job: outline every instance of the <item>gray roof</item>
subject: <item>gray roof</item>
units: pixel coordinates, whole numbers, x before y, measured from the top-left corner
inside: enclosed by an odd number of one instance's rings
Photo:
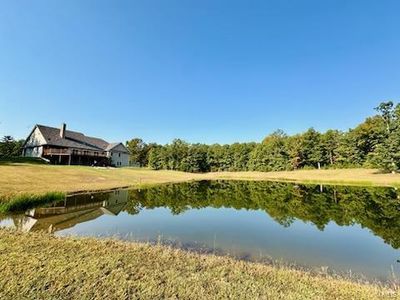
[[[108,151],[112,149],[121,143],[110,143],[106,148],[107,152]]]
[[[124,148],[122,151],[120,150],[115,151],[117,152],[121,152],[125,153],[129,154],[130,153],[128,149],[121,143],[110,143],[106,148],[105,150],[108,151],[110,151],[117,147],[119,145],[120,145]]]
[[[100,138],[90,137],[78,132],[67,130],[65,132],[65,138],[60,137],[60,130],[61,129],[42,125],[36,125],[46,140],[46,145],[58,146],[65,147],[77,148],[96,151],[107,151],[107,149],[111,144]]]

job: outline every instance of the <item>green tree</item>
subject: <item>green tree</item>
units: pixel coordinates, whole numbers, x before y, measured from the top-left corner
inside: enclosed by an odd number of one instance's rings
[[[387,101],[389,102],[383,102],[378,105],[375,109],[375,110],[379,112],[381,117],[383,120],[386,126],[386,130],[389,134],[390,133],[395,112],[394,111],[394,103],[391,101]]]
[[[161,146],[155,146],[153,147],[152,147],[149,153],[149,157],[148,166],[152,169],[157,170],[166,169],[165,153],[165,149]]]
[[[134,138],[129,141],[125,142],[127,147],[130,152],[130,163],[133,164],[139,165],[141,167],[146,166],[148,162],[148,144],[144,143],[142,139],[138,138]]]
[[[209,171],[209,167],[207,163],[207,147],[206,145],[198,144],[192,144],[194,145],[190,145],[188,149],[187,154],[182,160],[180,165],[180,169],[181,171],[198,173],[201,172],[207,172]]]
[[[338,149],[338,161],[344,165],[361,166],[370,164],[373,161],[369,158],[379,144],[383,143],[386,138],[387,134],[385,130],[385,122],[380,116],[368,117],[363,123],[362,123],[344,135],[341,140]]]
[[[311,127],[310,129],[305,132],[302,136],[302,144],[303,162],[303,166],[317,167],[321,165],[326,163],[324,160],[324,154],[322,145],[321,140],[321,134]]]
[[[256,145],[256,143],[235,143],[230,146],[230,150],[232,159],[232,164],[230,168],[230,170],[235,171],[245,171],[249,170],[249,162],[251,153],[254,149]]]
[[[234,161],[233,153],[232,153],[230,145],[224,145],[214,144],[209,147],[207,154],[207,162],[211,171],[215,172],[218,171],[228,171],[232,170]]]
[[[301,168],[304,163],[302,162],[304,161],[302,147],[302,137],[300,134],[296,134],[298,135],[289,136],[286,141],[286,147],[290,162],[290,168],[291,170],[295,170]]]
[[[287,135],[282,131],[278,130],[265,138],[261,144],[257,145],[252,153],[250,158],[249,165],[251,170],[260,171],[276,171],[287,170],[290,166],[290,158],[287,151],[286,146]]]
[[[328,131],[321,135],[321,145],[323,153],[323,157],[322,161],[327,162],[332,166],[336,163],[338,156],[338,148],[340,143],[340,139],[342,135],[341,131],[335,130],[328,130]]]
[[[0,141],[0,157],[16,157],[21,156],[24,141],[22,140],[16,140],[11,136],[4,136]]]
[[[375,150],[370,156],[372,162],[380,168],[385,171],[396,172],[400,171],[400,107],[399,103],[395,108],[392,102],[387,102],[382,104],[376,109],[381,112],[381,117],[386,126],[386,133],[385,138],[383,141],[376,145]]]

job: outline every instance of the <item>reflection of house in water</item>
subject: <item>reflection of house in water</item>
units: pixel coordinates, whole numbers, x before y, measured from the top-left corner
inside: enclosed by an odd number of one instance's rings
[[[118,190],[113,192],[90,194],[85,194],[68,197],[65,200],[57,202],[49,206],[37,208],[26,211],[25,215],[13,219],[16,227],[24,231],[39,231],[44,230],[50,232],[54,232],[73,227],[77,224],[93,220],[103,215],[118,215],[124,208],[128,199],[128,190]]]

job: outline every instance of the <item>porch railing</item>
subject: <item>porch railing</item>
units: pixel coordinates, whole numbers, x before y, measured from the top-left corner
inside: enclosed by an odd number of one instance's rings
[[[67,149],[48,148],[43,150],[43,155],[63,155],[82,156],[102,157],[106,157],[107,155],[105,151],[97,151],[87,150]]]

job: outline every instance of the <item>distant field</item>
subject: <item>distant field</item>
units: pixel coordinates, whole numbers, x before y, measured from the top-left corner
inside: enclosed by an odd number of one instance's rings
[[[396,290],[372,284],[362,284],[322,275],[312,275],[308,272],[240,261],[228,258],[202,255],[156,246],[107,240],[71,238],[56,238],[46,234],[34,233],[23,233],[0,229],[0,299],[166,299],[327,299],[399,299]]]
[[[400,187],[400,174],[386,174],[382,173],[378,170],[372,169],[329,169],[327,170],[301,170],[293,171],[271,172],[234,172],[212,173],[208,175],[212,178],[234,179],[247,180],[260,180],[283,181],[305,183],[326,184],[349,185],[383,186]]]
[[[19,194],[42,194],[48,192],[70,192],[109,189],[118,187],[186,181],[191,180],[214,179],[257,180],[271,180],[301,182],[305,183],[348,184],[386,186],[400,186],[400,174],[381,174],[377,170],[365,169],[307,170],[280,172],[226,172],[198,174],[162,170],[158,171],[135,168],[97,168],[81,166],[58,166],[41,164],[12,163],[8,164],[0,164],[0,196],[3,200],[7,196]]]

